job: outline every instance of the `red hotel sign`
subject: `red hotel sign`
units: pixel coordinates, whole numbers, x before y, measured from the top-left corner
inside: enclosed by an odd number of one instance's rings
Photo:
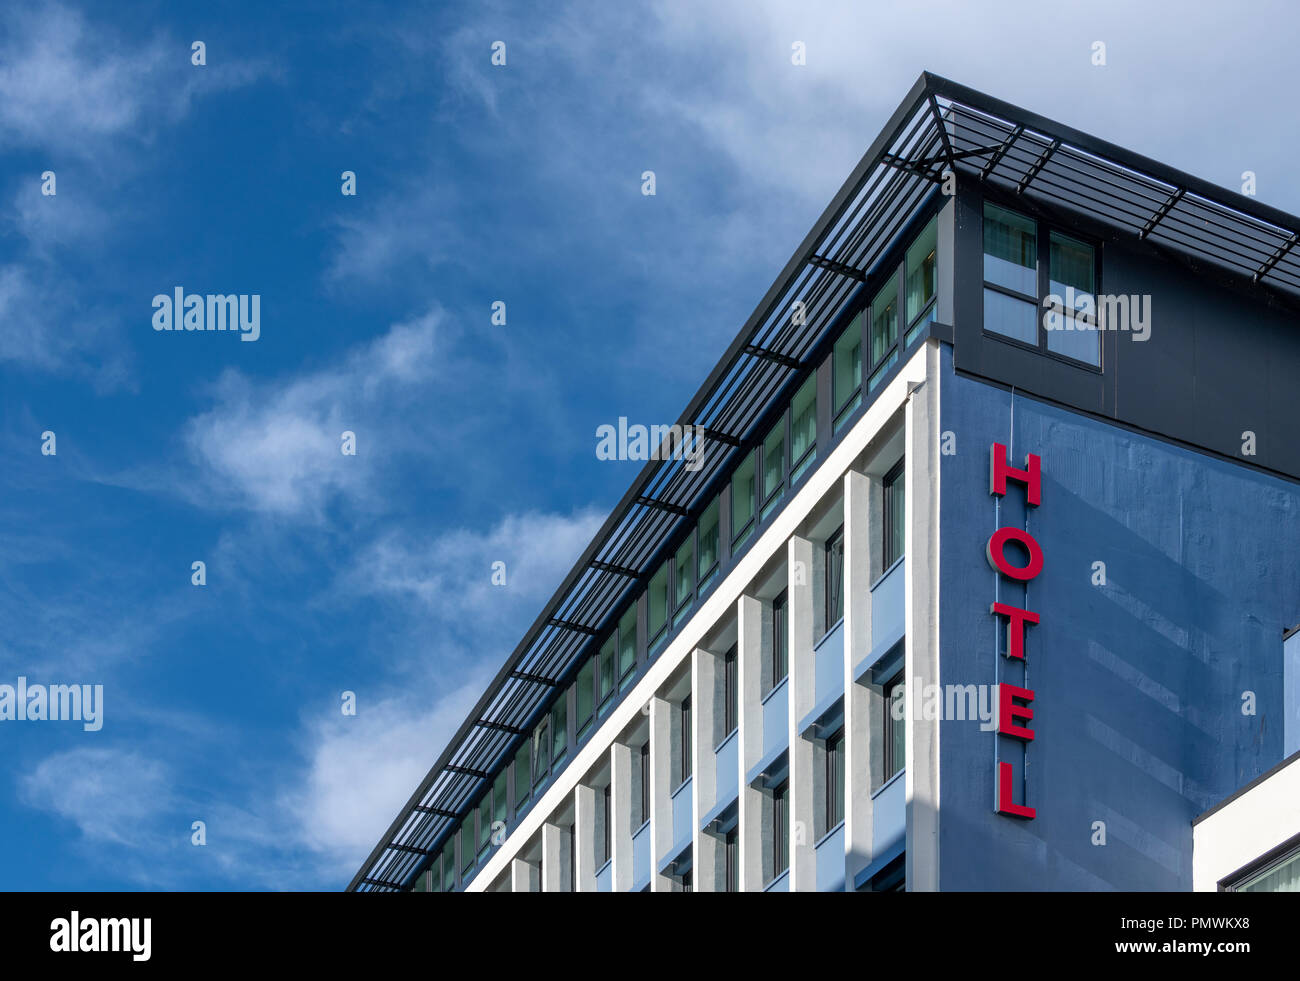
[[[987,544],[986,554],[991,566],[1001,575],[1013,581],[1027,583],[1041,572],[1043,565],[1042,549],[1034,538],[1025,531],[1014,527],[1003,527],[994,532]],[[1041,464],[1039,455],[1027,454],[1026,470],[1015,469],[1008,463],[1006,446],[996,442],[991,447],[990,494],[1006,496],[1008,478],[1025,485],[1028,506],[1039,506],[1041,498]],[[1034,699],[1033,690],[1002,683],[998,687],[998,733],[1027,742],[1035,738],[1034,730],[1018,723],[1033,720],[1034,711],[1030,706]],[[1025,624],[1039,624],[1039,615],[1032,611],[995,602],[990,607],[990,613],[1006,619],[1008,636],[1007,658],[1023,660]],[[1010,763],[998,761],[996,808],[998,813],[1028,819],[1035,818],[1036,809],[1013,802],[1013,768]],[[1008,561],[1005,551],[1007,544],[1014,541],[1029,555],[1027,565],[1017,566]]]

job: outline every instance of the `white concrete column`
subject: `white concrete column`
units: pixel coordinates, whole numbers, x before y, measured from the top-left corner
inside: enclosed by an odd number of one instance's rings
[[[939,352],[934,342],[926,342],[926,379],[909,394],[906,409],[905,656],[908,709],[917,702],[914,692],[924,692],[927,686],[940,684],[938,649],[938,543],[940,479],[939,458]],[[908,891],[937,891],[939,887],[939,859],[938,848],[940,809],[939,762],[940,722],[914,718],[909,710],[906,721],[905,788],[907,802],[906,871]]]
[[[579,783],[574,790],[574,808],[575,818],[573,847],[575,851],[574,870],[576,877],[575,892],[596,892],[597,850],[596,815],[598,791],[594,788]]]
[[[568,860],[569,832],[564,828],[548,822],[542,828],[541,888],[543,892],[569,892],[569,864]]]
[[[721,844],[716,836],[701,832],[701,818],[717,803],[716,786],[716,759],[714,751],[717,712],[722,700],[718,697],[720,687],[719,678],[722,668],[721,658],[711,652],[698,648],[692,652],[691,673],[692,711],[692,771],[693,775],[692,828],[692,862],[694,890],[702,892],[717,891],[719,870],[724,867],[720,860]]]
[[[519,858],[511,860],[511,892],[539,892],[539,876],[537,867],[531,863]]]
[[[746,784],[746,773],[761,760],[763,732],[761,690],[762,624],[762,603],[755,597],[742,595],[737,602],[738,631],[737,674],[739,689],[739,716],[738,723],[740,792],[738,806],[738,832],[739,890],[760,892],[763,888],[763,839],[762,830],[764,794]]]
[[[881,740],[872,733],[871,690],[854,682],[855,667],[871,650],[871,612],[872,554],[878,539],[873,532],[877,524],[872,521],[873,486],[880,480],[852,470],[844,476],[844,581],[845,611],[844,718],[845,796],[844,813],[845,889],[852,892],[854,876],[872,860],[872,793],[875,771],[871,764],[871,749]]]
[[[651,771],[650,790],[651,799],[649,832],[651,845],[651,892],[672,892],[675,884],[673,879],[658,872],[660,862],[673,845],[672,789],[672,742],[673,706],[666,699],[656,696],[650,699],[650,742],[649,763]]]
[[[816,891],[814,743],[798,734],[800,721],[815,707],[815,666],[813,653],[814,633],[813,542],[796,536],[788,541],[788,568],[787,605],[789,626],[787,694],[790,700],[788,713],[789,763],[789,832],[790,891]]]
[[[612,892],[627,892],[632,888],[633,880],[632,825],[632,748],[616,741],[611,747],[611,810]]]

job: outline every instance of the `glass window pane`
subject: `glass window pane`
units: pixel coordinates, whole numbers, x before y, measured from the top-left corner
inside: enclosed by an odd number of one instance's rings
[[[1053,317],[1048,323],[1054,328],[1046,330],[1047,350],[1096,366],[1100,366],[1100,334],[1095,324],[1073,317]]]
[[[533,732],[533,764],[534,784],[540,783],[546,776],[549,770],[551,742],[550,733],[550,717],[544,717]]]
[[[832,402],[838,415],[856,405],[855,399],[860,401],[860,388],[862,376],[862,353],[861,346],[863,313],[859,313],[848,326],[835,343],[833,349]]]
[[[694,537],[688,536],[687,540],[678,549],[675,560],[675,607],[679,608],[693,597],[695,580]]]
[[[580,729],[590,721],[594,713],[595,701],[595,659],[588,659],[580,669],[576,680],[575,705],[577,716],[576,720]]]
[[[773,607],[771,648],[772,652],[771,686],[775,687],[786,677],[788,669],[787,664],[788,630],[786,613],[787,603],[786,593],[783,592],[773,600]]]
[[[986,288],[984,292],[984,330],[1006,336],[1036,346],[1038,336],[1037,309],[1035,304],[1013,298],[1002,293]]]
[[[451,892],[455,889],[456,874],[455,863],[451,853],[451,847],[454,842],[449,842],[449,848],[445,851],[442,864],[443,868],[443,877],[442,892]]]
[[[1037,297],[1037,255],[1036,226],[1033,220],[986,202],[984,206],[983,236],[984,244],[984,280],[1032,296]]]
[[[909,324],[915,320],[935,296],[937,288],[937,217],[928,224],[909,249],[906,258],[907,280],[906,284],[907,298],[907,320]]]
[[[784,487],[785,465],[785,432],[786,420],[784,415],[775,425],[764,440],[764,469],[763,492],[765,502],[779,496]]]
[[[1094,289],[1095,258],[1092,246],[1056,232],[1052,232],[1049,239],[1050,249],[1050,271],[1051,291],[1064,299],[1067,287],[1072,287],[1077,295],[1092,297]],[[1079,309],[1077,302],[1073,309]]]
[[[886,476],[883,493],[885,516],[883,539],[884,546],[883,557],[883,568],[887,569],[903,555],[905,536],[905,470],[900,468]]]
[[[698,534],[699,540],[698,577],[701,588],[710,581],[718,563],[719,557],[719,499],[715,499],[705,510],[700,518]]]
[[[531,744],[530,740],[526,738],[517,752],[515,759],[515,805],[517,811],[523,803],[527,801],[531,793],[532,783]]]
[[[816,427],[816,395],[815,376],[811,376],[799,389],[792,402],[792,425],[791,438],[792,482],[800,476],[815,459]]]
[[[832,776],[834,787],[832,802],[831,825],[837,824],[844,819],[845,782],[845,761],[843,739],[842,734],[837,736],[833,746],[832,767]]]
[[[871,366],[879,364],[891,350],[897,338],[898,327],[897,304],[898,279],[895,273],[872,301],[871,338]]]
[[[462,876],[468,873],[474,866],[476,857],[470,833],[465,825],[462,826],[459,832],[459,846],[462,859],[461,866]]]
[[[1255,876],[1236,888],[1238,891],[1255,892],[1300,892],[1300,852],[1296,852],[1289,858],[1272,868]]]
[[[505,822],[507,814],[507,779],[506,774],[503,770],[494,783],[492,797],[493,804],[492,811],[492,822]]]
[[[619,673],[621,678],[629,677],[635,667],[636,661],[636,608],[635,603],[623,617],[619,625]]]
[[[617,675],[616,672],[615,659],[617,647],[617,632],[614,632],[602,646],[599,653],[599,699],[602,704],[612,693]]]
[[[483,799],[478,808],[478,825],[477,844],[478,850],[482,851],[488,844],[490,839],[492,818],[491,813],[492,801],[490,792]]]
[[[738,544],[748,537],[755,511],[755,455],[752,451],[739,466],[732,479],[731,490],[733,540]]]
[[[668,563],[664,563],[651,578],[648,589],[648,632],[651,639],[656,638],[666,625],[667,621],[668,591]]]
[[[828,631],[843,618],[843,534],[841,528],[825,545],[825,577],[826,617],[825,630]]]
[[[441,853],[433,858],[429,871],[429,888],[431,892],[439,892],[443,891],[442,857]]]
[[[567,696],[561,695],[552,708],[551,716],[552,752],[551,757],[554,762],[562,759],[567,749]]]

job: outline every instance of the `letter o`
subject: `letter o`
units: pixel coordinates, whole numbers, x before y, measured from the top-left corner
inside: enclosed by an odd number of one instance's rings
[[[1033,579],[1041,572],[1044,560],[1041,548],[1034,538],[1026,532],[1013,527],[1005,527],[997,530],[990,538],[986,548],[986,555],[992,567],[1006,577],[1020,581],[1027,581]],[[1023,567],[1014,566],[1007,561],[1004,552],[1008,540],[1014,540],[1023,546],[1029,554],[1029,563]]]

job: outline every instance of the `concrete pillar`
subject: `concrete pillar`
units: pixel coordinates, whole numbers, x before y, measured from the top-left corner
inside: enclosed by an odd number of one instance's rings
[[[764,794],[746,784],[746,773],[761,760],[763,728],[761,692],[762,624],[763,620],[762,603],[755,597],[742,595],[737,602],[738,631],[737,672],[739,691],[739,716],[738,723],[740,792],[738,806],[738,835],[739,891],[761,891],[765,884],[763,880],[763,840],[762,829]]]
[[[516,858],[511,861],[511,892],[539,892],[539,873],[535,865],[523,859]]]
[[[939,353],[936,343],[926,342],[926,379],[910,393],[906,406],[906,486],[905,673],[909,708],[917,702],[914,692],[926,691],[926,686],[940,684],[938,649],[938,584],[935,573],[938,568],[939,444]],[[936,891],[939,887],[938,841],[940,813],[939,760],[940,722],[918,719],[909,711],[906,722],[906,763],[905,788],[907,803],[906,862],[907,888],[911,891]]]
[[[632,748],[616,741],[611,747],[611,810],[612,892],[629,892],[633,883],[632,822]]]
[[[650,834],[651,852],[650,858],[651,874],[650,887],[652,892],[673,892],[674,880],[658,871],[659,863],[667,854],[673,843],[672,799],[672,736],[673,706],[665,699],[655,696],[650,699],[650,741],[649,764],[651,770],[650,783]]]
[[[722,728],[717,723],[717,714],[723,700],[719,696],[721,686],[722,659],[711,652],[698,648],[693,651],[691,664],[693,797],[692,806],[692,862],[694,890],[702,892],[710,892],[719,890],[718,877],[725,868],[721,854],[722,846],[717,837],[701,831],[701,818],[717,803],[716,780],[715,734]]]
[[[568,829],[547,822],[542,828],[541,888],[543,892],[571,892],[569,853],[568,849],[572,846],[571,835]]]
[[[787,606],[789,626],[787,694],[790,700],[788,715],[789,761],[789,832],[790,891],[816,891],[815,816],[815,744],[799,735],[799,723],[815,706],[814,615],[813,557],[815,547],[811,541],[795,536],[788,541],[788,569]]]
[[[872,794],[875,770],[871,764],[871,752],[881,741],[872,728],[872,691],[854,682],[855,667],[871,650],[871,612],[872,556],[879,539],[875,532],[879,522],[872,522],[873,487],[880,480],[852,470],[844,476],[844,595],[845,599],[844,732],[845,776],[844,835],[846,890],[851,892],[853,877],[872,860]]]
[[[573,847],[575,851],[574,868],[576,878],[575,892],[596,892],[597,848],[597,830],[596,813],[599,790],[579,783],[574,792],[574,808],[575,818]]]

